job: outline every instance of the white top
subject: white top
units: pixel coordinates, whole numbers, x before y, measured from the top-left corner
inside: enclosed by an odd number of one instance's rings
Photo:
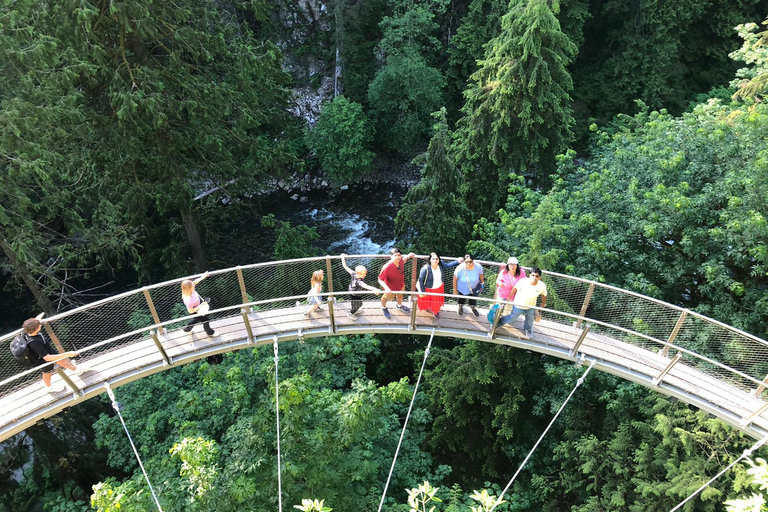
[[[433,277],[433,281],[432,282],[433,288],[438,288],[443,284],[442,277],[442,271],[440,265],[439,267],[439,264],[437,268],[431,268],[430,266],[432,273]]]
[[[536,306],[537,299],[540,295],[547,296],[547,288],[545,283],[541,280],[535,285],[532,284],[532,278],[528,278],[518,281],[516,285],[517,291],[514,299],[513,304],[523,309],[529,309],[525,306]]]

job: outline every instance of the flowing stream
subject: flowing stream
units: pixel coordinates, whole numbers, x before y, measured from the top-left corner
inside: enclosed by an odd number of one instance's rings
[[[274,214],[276,219],[289,222],[294,226],[302,224],[315,228],[320,238],[314,243],[318,248],[330,254],[383,254],[395,245],[394,220],[406,189],[389,187],[387,192],[358,188],[342,191],[315,191],[306,194],[307,202],[290,199],[290,195],[282,191],[261,200],[257,210],[262,214]],[[262,227],[258,217],[240,217],[229,225],[221,226],[217,243],[207,246],[212,268],[219,268],[273,260],[272,251],[274,243],[274,230]],[[0,332],[4,333],[18,328],[23,320],[31,316],[30,311],[36,310],[30,294],[22,293],[22,298],[16,298],[14,289],[0,295]],[[89,297],[89,302],[118,293],[137,288],[136,275],[130,271],[120,271],[111,284]],[[7,283],[10,275],[0,275],[0,288]]]

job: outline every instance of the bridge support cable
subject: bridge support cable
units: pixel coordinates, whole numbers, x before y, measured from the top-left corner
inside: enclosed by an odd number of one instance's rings
[[[282,470],[281,459],[280,424],[279,416],[279,390],[278,367],[279,358],[278,351],[278,338],[276,334],[273,338],[274,359],[275,367],[275,391],[276,413],[276,426],[277,456],[278,494],[279,512],[282,512],[282,497],[281,474]]]
[[[113,409],[115,410],[123,426],[131,446],[148,485],[157,508],[159,512],[162,512],[162,509],[152,485],[150,481],[139,454],[135,446],[126,424],[122,416],[121,411],[122,404],[118,403],[112,390],[109,383],[105,383],[104,386],[111,400]]]
[[[721,476],[727,472],[734,466],[745,458],[750,457],[754,451],[758,449],[768,441],[768,436],[754,443],[749,449],[747,449],[734,461],[722,470],[680,503],[668,512],[673,512],[679,510],[683,505],[695,497]]]
[[[397,459],[407,427],[408,421],[410,417],[425,366],[430,350],[432,341],[435,334],[435,330],[433,327],[428,344],[426,348],[420,371],[417,380],[407,414],[404,423],[389,473],[377,512],[381,512],[386,496],[387,492],[396,464]]]
[[[552,419],[547,427],[541,435],[515,473],[510,481],[501,493],[494,504],[490,511],[491,512],[501,503],[504,496],[535,451],[540,443],[546,435],[568,403],[579,387],[584,381],[586,377],[594,366],[595,360],[592,360],[589,366],[583,374],[577,381],[576,384],[568,396]]]

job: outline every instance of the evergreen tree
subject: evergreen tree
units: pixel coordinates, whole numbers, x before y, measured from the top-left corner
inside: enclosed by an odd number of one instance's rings
[[[281,68],[280,52],[272,43],[256,41],[237,10],[227,10],[214,3],[189,0],[155,3],[139,0],[119,2],[98,1],[95,9],[69,9],[80,17],[66,19],[76,30],[77,48],[93,67],[85,77],[96,112],[99,150],[93,156],[107,177],[98,193],[115,198],[130,225],[160,225],[167,248],[162,256],[166,267],[179,265],[188,249],[197,268],[208,267],[199,224],[204,217],[193,198],[210,187],[219,186],[232,195],[254,193],[266,175],[277,174],[287,158],[283,132],[287,129],[288,76]],[[255,5],[265,3],[255,1],[254,15],[264,11]]]
[[[748,98],[759,100],[765,97],[768,86],[768,30],[756,33],[758,26],[754,23],[748,23],[736,27],[740,37],[744,40],[742,47],[729,55],[735,60],[741,61],[754,66],[747,68],[743,68],[737,71],[737,79],[731,85],[739,88],[733,99]],[[768,18],[762,24],[768,26]]]
[[[573,84],[566,68],[576,47],[561,30],[556,16],[545,0],[518,0],[503,18],[501,34],[488,44],[485,58],[471,78],[471,84],[465,92],[465,103],[457,126],[455,152],[467,179],[467,203],[474,211],[482,215],[489,215],[499,207],[506,194],[507,177],[511,171],[544,180],[555,167],[555,156],[568,148],[573,122],[569,95]]]
[[[378,49],[385,63],[369,86],[368,95],[371,115],[375,122],[377,137],[380,146],[402,155],[411,155],[425,144],[429,134],[430,122],[429,115],[442,105],[442,92],[445,86],[445,77],[432,61],[440,43],[435,37],[438,27],[434,20],[435,14],[445,8],[445,0],[427,0],[418,2],[397,1],[393,16],[384,18],[381,23],[383,36]]]
[[[91,63],[81,58],[70,44],[71,31],[61,26],[56,3],[24,0],[0,5],[0,43],[4,57],[0,62],[0,184],[0,247],[6,261],[0,260],[0,269],[13,274],[20,286],[26,286],[34,296],[37,307],[51,314],[70,301],[74,290],[70,280],[81,275],[84,268],[108,267],[122,257],[136,255],[131,245],[136,236],[136,229],[117,222],[114,207],[107,199],[91,191],[102,179],[89,158],[89,150],[96,133],[89,117],[87,85],[80,80],[91,68]]]
[[[407,192],[402,206],[395,220],[398,232],[404,239],[413,243],[414,250],[421,253],[436,251],[448,254],[458,254],[463,252],[469,233],[468,221],[470,214],[459,194],[462,181],[461,171],[453,164],[448,153],[451,141],[451,137],[446,118],[446,111],[443,107],[439,112],[432,114],[438,121],[434,127],[435,133],[431,140],[426,154],[416,159],[414,163],[423,164],[421,181]]]
[[[374,155],[369,149],[373,136],[372,130],[360,104],[348,100],[343,96],[338,96],[331,101],[324,103],[316,126],[306,133],[307,144],[319,157],[323,170],[328,173],[331,179],[339,183],[345,183],[353,180],[370,170]]]

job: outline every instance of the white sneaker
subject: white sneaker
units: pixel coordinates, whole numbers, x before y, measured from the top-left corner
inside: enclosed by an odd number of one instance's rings
[[[43,385],[47,392],[51,394],[56,394],[65,391],[64,385],[60,384],[58,385],[53,385],[49,387],[44,385]]]
[[[79,377],[80,376],[85,373],[91,370],[91,366],[83,364],[79,364],[76,368],[75,375]]]
[[[354,321],[358,319],[358,315],[354,313],[348,312],[347,315],[347,317]]]

